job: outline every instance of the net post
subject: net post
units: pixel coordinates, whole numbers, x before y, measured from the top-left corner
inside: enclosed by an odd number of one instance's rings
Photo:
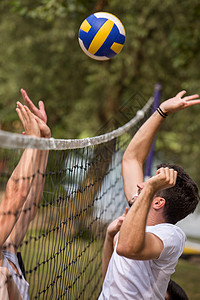
[[[145,179],[149,179],[147,178],[151,177],[153,159],[154,157],[154,153],[156,138],[154,140],[148,156],[146,162]],[[159,106],[161,97],[162,85],[160,83],[156,83],[154,87],[154,99],[151,114],[153,114],[158,106]]]

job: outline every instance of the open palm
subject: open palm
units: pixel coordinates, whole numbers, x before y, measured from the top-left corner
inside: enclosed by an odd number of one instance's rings
[[[40,119],[46,123],[47,123],[47,115],[45,109],[45,107],[43,101],[39,101],[38,105],[39,107],[39,109],[35,106],[28,96],[25,90],[21,89],[21,93],[24,100],[26,104],[32,113]]]

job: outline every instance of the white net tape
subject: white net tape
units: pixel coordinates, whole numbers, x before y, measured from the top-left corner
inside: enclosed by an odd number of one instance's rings
[[[136,116],[127,123],[121,127],[108,133],[90,138],[80,139],[56,139],[52,138],[48,139],[33,137],[22,135],[0,130],[0,144],[1,148],[35,148],[43,150],[60,150],[71,149],[82,148],[107,142],[125,133],[137,124],[141,120],[144,118],[145,114],[151,106],[153,102],[153,98],[152,96],[143,108],[137,112]]]

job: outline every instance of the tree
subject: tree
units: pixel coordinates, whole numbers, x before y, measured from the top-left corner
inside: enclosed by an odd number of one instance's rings
[[[71,138],[91,136],[117,112],[119,108],[130,96],[139,92],[148,100],[152,94],[155,82],[160,82],[163,86],[163,99],[173,96],[182,89],[186,89],[189,93],[198,92],[198,83],[199,79],[198,68],[200,58],[199,51],[200,39],[198,30],[200,19],[200,4],[197,0],[179,2],[174,0],[168,0],[161,4],[159,0],[150,0],[146,6],[146,1],[126,1],[126,6],[122,1],[116,0],[107,1],[103,0],[73,0],[69,1],[59,0],[27,1],[17,0],[9,2],[2,0],[0,8],[1,19],[0,30],[1,39],[0,78],[1,82],[0,89],[1,98],[0,103],[2,129],[20,132],[19,124],[13,110],[16,100],[19,96],[19,87],[27,89],[32,99],[45,99],[49,121],[54,138]],[[79,26],[86,17],[97,10],[101,10],[111,12],[120,18],[124,25],[127,33],[124,49],[118,56],[108,62],[97,62],[87,57],[80,49],[77,39]],[[188,165],[191,155],[185,145],[186,135],[183,125],[187,120],[187,141],[192,145],[191,149],[197,153],[198,146],[197,135],[199,131],[198,120],[190,126],[190,120],[196,119],[198,114],[198,107],[182,113],[171,119],[159,134],[157,150],[167,157],[169,152],[172,160],[176,159],[197,177],[196,169]],[[176,139],[172,142],[175,127],[176,129]],[[177,141],[184,146],[179,148]],[[138,105],[133,100],[133,107]],[[196,164],[199,156],[195,154],[196,160]]]

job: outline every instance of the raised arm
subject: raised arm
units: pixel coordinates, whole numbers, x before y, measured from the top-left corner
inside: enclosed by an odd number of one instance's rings
[[[36,214],[42,197],[45,180],[45,176],[44,176],[46,169],[48,158],[49,150],[37,150],[37,158],[35,162],[35,175],[31,185],[31,187],[26,200],[22,208],[20,216],[11,233],[7,242],[7,246],[8,244],[14,245],[15,252],[20,245],[23,240],[28,228],[29,224],[34,218]],[[38,126],[40,131],[40,137],[45,138],[51,138],[51,133],[49,127],[45,123],[45,122],[36,116],[31,113],[31,117],[36,120]],[[22,106],[21,103],[18,103],[19,110]]]
[[[124,219],[128,211],[128,208],[126,208],[124,214],[119,217],[111,223],[109,225],[106,232],[106,236],[105,238],[103,251],[102,268],[102,276],[103,282],[105,277],[109,263],[110,260],[114,249],[115,242],[116,242],[115,238],[117,235],[120,229]]]
[[[143,169],[143,165],[148,155],[157,132],[165,119],[156,110],[152,115],[141,127],[134,136],[127,148],[124,154],[122,164],[122,171],[124,187],[125,194],[127,201],[130,201],[137,191],[137,184],[144,181]],[[182,91],[174,97],[162,103],[160,107],[163,112],[168,115],[172,113],[194,105],[200,104],[199,95],[196,94],[191,96],[183,97],[187,91]]]
[[[157,171],[156,175],[150,178],[145,184],[143,189],[135,202],[130,209],[124,221],[120,230],[118,243],[117,248],[117,253],[128,258],[139,260],[145,260],[154,259],[158,258],[161,253],[163,249],[163,243],[158,237],[151,233],[145,231],[146,226],[147,218],[154,196],[157,191],[168,188],[172,187],[176,184],[177,172],[173,169],[166,168],[162,168]],[[155,198],[155,204],[157,209],[162,209],[165,199],[157,197],[159,199]],[[164,223],[165,219],[162,220]]]
[[[26,149],[23,153],[19,162],[8,181],[5,192],[4,196],[0,205],[0,226],[1,230],[0,239],[0,247],[1,247],[11,232],[20,214],[22,208],[29,192],[33,181],[34,175],[36,172],[36,163],[38,156],[38,151],[35,149]],[[26,134],[38,137],[40,136],[40,130],[38,125],[36,121],[32,116],[31,112],[30,112],[27,107],[21,107],[16,109],[19,116],[22,121]]]

